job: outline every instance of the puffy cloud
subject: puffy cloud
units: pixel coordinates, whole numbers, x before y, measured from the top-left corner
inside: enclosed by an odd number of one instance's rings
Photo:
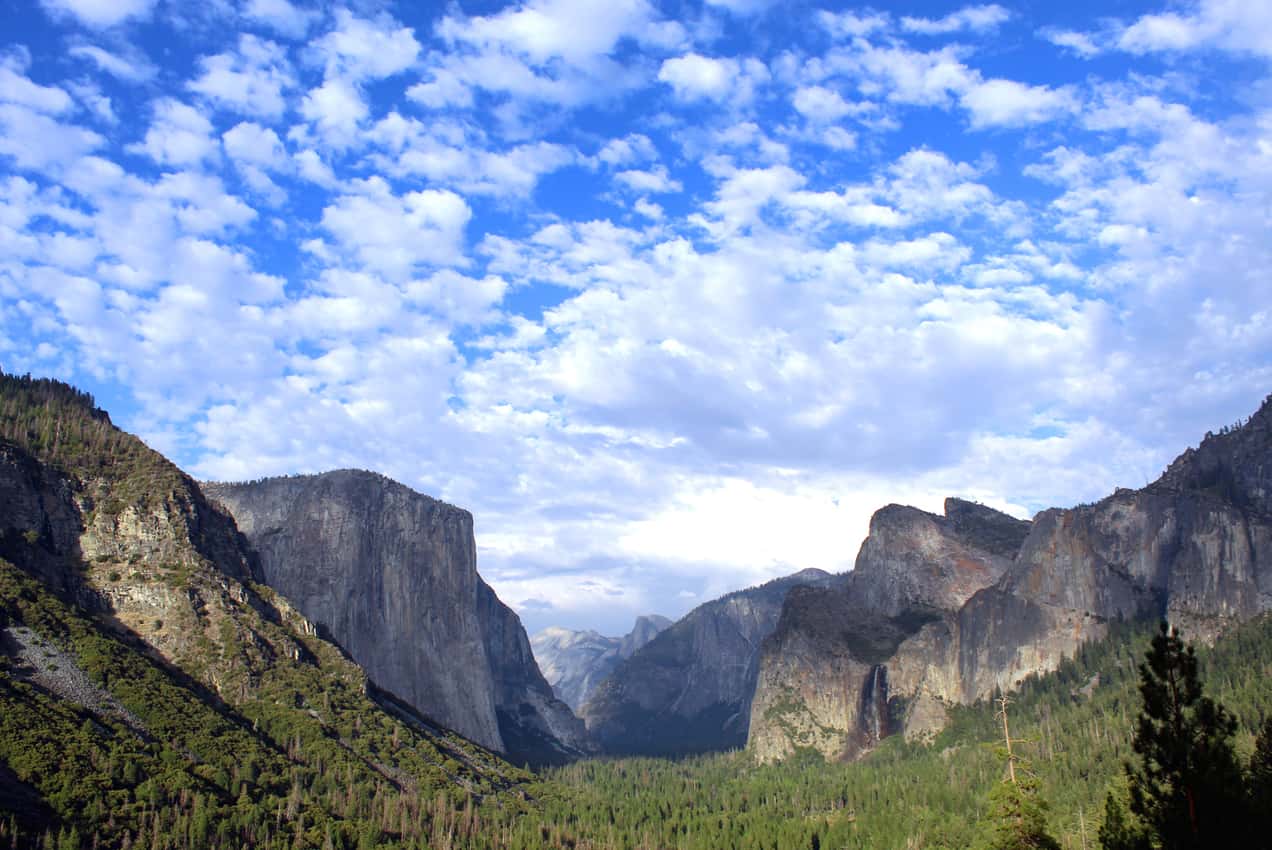
[[[1272,11],[1265,4],[1235,0],[1198,0],[1187,13],[1166,12],[1142,16],[1122,32],[1117,43],[1120,48],[1135,53],[1188,50],[1201,47],[1215,47],[1272,58]]]
[[[1071,90],[1063,88],[1057,89],[1042,85],[1029,85],[1006,79],[991,79],[973,85],[960,95],[960,102],[969,111],[973,128],[1001,126],[1018,126],[1043,122],[1078,111],[1079,105]]]
[[[314,48],[325,64],[328,76],[338,76],[353,79],[379,79],[401,73],[412,66],[421,49],[412,29],[401,26],[387,15],[371,20],[355,17],[348,9],[337,9],[335,15],[335,28],[314,43]]]
[[[284,91],[292,87],[295,81],[283,50],[275,43],[245,33],[240,38],[236,52],[203,57],[199,63],[203,73],[187,85],[189,89],[207,98],[223,108],[243,114],[273,118],[280,118],[286,107]]]
[[[857,111],[856,107],[847,101],[837,92],[822,86],[802,87],[796,91],[792,102],[795,110],[811,120],[821,123],[835,122]]]
[[[464,253],[465,231],[472,211],[460,196],[446,190],[423,190],[396,196],[382,178],[373,177],[351,184],[352,191],[338,198],[322,211],[322,224],[349,257],[364,266],[398,280],[407,279],[419,265],[462,266],[468,263]]]
[[[713,58],[692,53],[663,61],[657,78],[671,87],[678,98],[689,101],[705,99],[719,101],[728,98],[735,102],[749,100],[755,87],[766,83],[770,75],[764,64],[755,59]]]
[[[42,113],[55,114],[67,111],[73,105],[70,96],[61,88],[36,84],[22,73],[25,69],[20,64],[13,61],[0,60],[0,102],[21,105]]]
[[[136,152],[143,153],[161,165],[196,165],[217,154],[219,146],[213,134],[213,125],[202,113],[187,104],[168,97],[155,102],[153,109],[154,116],[142,142],[132,146]]]
[[[287,0],[248,0],[243,9],[243,16],[251,21],[265,25],[281,35],[295,39],[303,38],[312,26],[319,18],[320,14],[312,10],[300,8]]]

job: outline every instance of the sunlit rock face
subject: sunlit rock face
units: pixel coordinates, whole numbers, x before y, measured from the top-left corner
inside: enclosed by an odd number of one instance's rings
[[[1272,608],[1272,404],[1266,402],[1248,422],[1207,439],[1178,458],[1157,481],[1138,491],[1122,490],[1095,504],[1044,511],[1028,524],[962,500],[947,500],[944,518],[898,505],[877,511],[854,570],[827,588],[790,594],[776,630],[763,649],[747,744],[761,760],[778,760],[808,746],[831,758],[853,758],[877,741],[876,728],[919,737],[941,728],[947,704],[972,701],[1017,684],[1029,674],[1050,671],[1085,642],[1104,636],[1110,621],[1166,617],[1195,639],[1211,639],[1227,627]],[[880,666],[886,670],[888,714],[880,724]]]
[[[519,617],[500,601],[477,573],[471,514],[370,472],[343,470],[319,475],[269,479],[245,484],[206,484],[205,490],[232,514],[258,557],[262,578],[323,628],[367,671],[372,680],[421,712],[483,745],[535,763],[561,761],[584,742],[585,731],[568,707],[556,699],[538,671]]]
[[[622,638],[605,636],[591,630],[577,631],[554,626],[543,630],[532,637],[531,642],[538,665],[557,696],[577,712],[599,685],[610,674],[620,661],[629,657],[673,623],[670,619],[657,615],[638,616],[632,630]]]
[[[948,499],[944,516],[894,504],[876,511],[852,572],[823,588],[801,589],[788,596],[777,630],[764,644],[747,745],[763,760],[781,759],[806,746],[833,758],[850,758],[870,749],[889,733],[908,728],[899,706],[912,704],[911,734],[938,726],[943,720],[942,702],[958,689],[957,678],[943,669],[956,655],[949,622],[972,596],[1000,580],[1011,566],[1011,555],[1029,533],[1029,524],[983,506],[957,499]]]
[[[793,588],[828,584],[831,576],[817,569],[805,571],[717,599],[696,608],[617,666],[584,706],[581,713],[595,742],[605,752],[619,754],[673,755],[714,751],[740,747],[745,743],[749,711],[756,684],[760,645],[776,626],[784,598]]]

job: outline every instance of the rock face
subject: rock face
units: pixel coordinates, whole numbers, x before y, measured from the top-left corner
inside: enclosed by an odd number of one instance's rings
[[[1011,566],[1010,552],[1020,547],[1031,525],[985,507],[957,499],[947,499],[944,517],[895,504],[876,511],[852,572],[821,588],[800,588],[789,595],[776,631],[764,644],[747,745],[764,761],[782,758],[805,746],[831,757],[852,757],[871,748],[884,736],[904,727],[897,698],[902,693],[917,707],[910,726],[938,724],[944,713],[932,700],[944,698],[943,688],[932,683],[926,661],[933,651],[926,645],[974,594],[1000,580]],[[922,645],[925,649],[908,666],[897,663],[898,655],[909,660]]]
[[[664,630],[672,625],[672,621],[658,614],[638,617],[632,630],[622,638],[604,636],[594,631],[577,631],[551,626],[533,636],[531,642],[539,666],[556,695],[577,712],[596,688],[613,670],[621,660],[628,658]]]
[[[478,580],[478,615],[486,652],[486,659],[495,687],[494,702],[499,731],[504,743],[504,749],[514,761],[540,765],[565,763],[578,757],[591,748],[585,726],[568,705],[557,698],[538,667],[528,637],[518,616],[502,602],[485,582]]]
[[[947,703],[970,702],[1019,683],[1027,674],[1049,671],[1086,641],[1104,636],[1111,620],[1166,617],[1194,638],[1210,639],[1229,626],[1272,608],[1272,398],[1246,424],[1207,438],[1178,458],[1157,481],[1139,491],[1121,490],[1097,503],[1066,510],[1046,510],[1026,524],[966,502],[948,500],[944,519],[892,505],[877,512],[853,572],[827,589],[791,593],[775,633],[764,646],[748,745],[763,761],[781,758],[807,746],[833,758],[853,757],[878,742],[877,729],[917,736],[941,727]],[[886,687],[887,720],[878,723],[881,685]]]
[[[795,587],[828,584],[831,576],[819,570],[809,570],[702,604],[619,664],[585,704],[581,713],[595,742],[604,752],[618,754],[675,755],[741,747],[745,743],[751,699],[755,691],[760,645],[776,626],[784,598]]]
[[[483,745],[506,753],[516,761],[559,761],[584,742],[584,730],[567,706],[556,700],[536,667],[521,622],[477,575],[472,515],[374,473],[345,470],[316,475],[269,479],[247,484],[204,484],[207,494],[230,512],[258,557],[261,577],[336,640],[377,684],[421,712]]]

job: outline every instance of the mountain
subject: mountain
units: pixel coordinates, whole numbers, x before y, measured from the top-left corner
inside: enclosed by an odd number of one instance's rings
[[[540,668],[556,695],[577,712],[594,690],[610,673],[620,661],[627,658],[672,624],[671,620],[658,615],[639,616],[632,630],[623,637],[608,637],[591,630],[576,631],[558,627],[549,627],[531,637],[531,644]]]
[[[1272,607],[1272,397],[1247,422],[1207,438],[1175,460],[1158,480],[1140,490],[1122,489],[1095,504],[1043,511],[1027,524],[957,500],[948,501],[944,519],[894,505],[877,512],[853,572],[831,587],[791,593],[774,633],[763,649],[747,746],[762,760],[780,759],[808,746],[832,758],[848,758],[867,750],[889,733],[925,736],[943,726],[948,705],[973,701],[1055,667],[1118,622],[1167,618],[1193,638],[1210,639]]]
[[[436,795],[516,795],[529,777],[379,690],[350,658],[284,598],[259,582],[263,576],[231,517],[205,497],[197,483],[139,440],[115,428],[89,396],[57,382],[0,375],[0,798],[19,801],[15,830],[33,830],[30,847],[44,828],[65,837],[58,846],[129,846],[134,840],[168,846],[162,836],[180,833],[188,846],[319,846],[325,834],[351,846],[366,836],[397,834],[410,817],[429,824],[425,810]]]
[[[239,484],[205,483],[202,488],[233,517],[255,555],[263,581],[293,602],[299,610],[339,643],[378,685],[416,709],[488,748],[506,753],[514,762],[559,763],[578,756],[586,747],[586,730],[567,705],[557,700],[537,667],[521,621],[477,575],[472,515],[377,474],[351,469],[315,475],[284,477]]]
[[[675,755],[741,747],[745,743],[751,699],[755,688],[761,642],[775,629],[784,599],[793,588],[827,584],[831,576],[819,570],[807,570],[700,605],[618,665],[580,710],[597,745],[608,754]]]

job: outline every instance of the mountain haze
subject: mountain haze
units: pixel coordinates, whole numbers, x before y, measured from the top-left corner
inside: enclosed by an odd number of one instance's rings
[[[621,660],[628,658],[664,630],[672,625],[672,621],[659,615],[645,615],[637,618],[632,630],[622,638],[604,636],[593,630],[579,631],[556,627],[549,627],[532,636],[531,642],[535,656],[543,673],[556,695],[577,712],[595,689],[612,671]]]

